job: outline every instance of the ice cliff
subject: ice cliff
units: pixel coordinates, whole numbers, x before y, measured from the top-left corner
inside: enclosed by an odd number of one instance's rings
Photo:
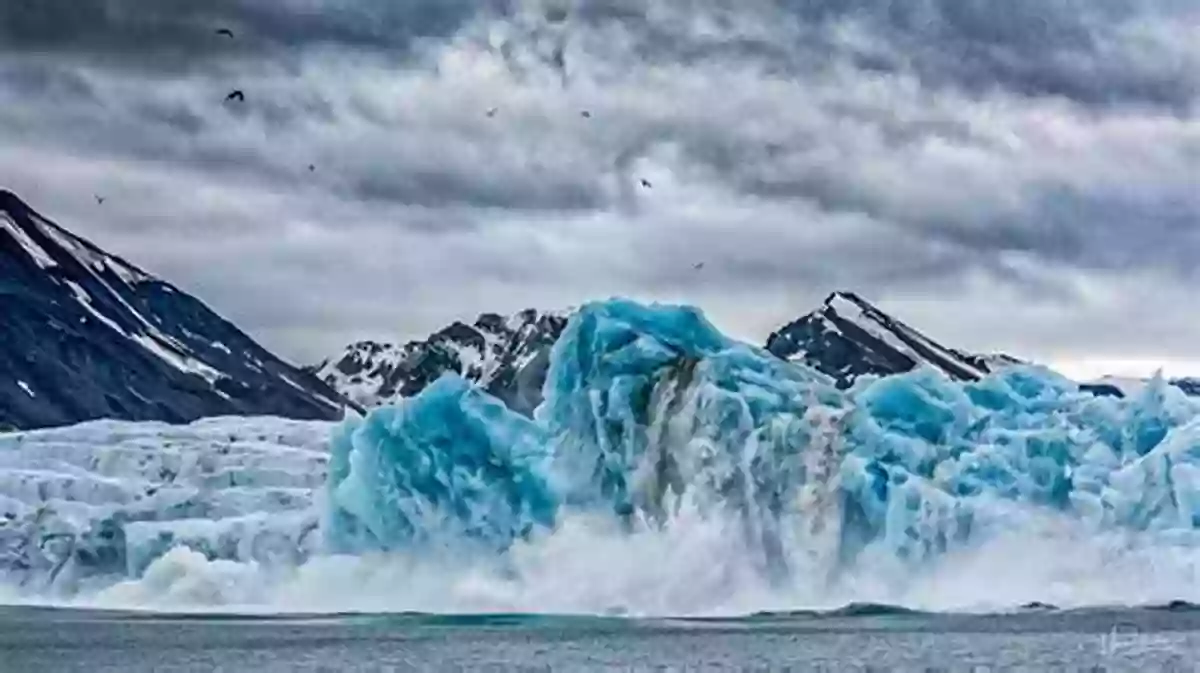
[[[389,550],[431,542],[442,544],[475,539],[502,548],[535,525],[552,526],[556,500],[542,477],[548,449],[544,433],[528,419],[506,409],[499,401],[457,376],[446,375],[418,396],[400,405],[374,411],[363,420],[349,419],[335,435],[328,477],[331,518],[326,529],[331,550],[350,552],[365,549]]]
[[[213,558],[294,565],[320,549],[314,498],[326,475],[326,438],[333,424],[265,418],[212,418],[187,425],[101,421],[58,429],[0,435],[0,583],[38,593],[66,594],[120,577],[137,576],[174,546],[186,546]]]
[[[360,465],[360,476],[333,469],[331,535],[381,549],[432,531],[486,539],[502,549],[517,536],[548,527],[566,510],[607,511],[630,527],[667,527],[682,504],[737,517],[749,544],[772,576],[785,576],[792,557],[823,539],[842,564],[851,564],[867,549],[918,564],[1006,525],[1001,502],[1065,512],[1097,528],[1193,532],[1200,515],[1196,486],[1200,453],[1199,405],[1160,380],[1135,399],[1095,398],[1045,368],[1013,366],[973,383],[956,383],[932,368],[860,382],[843,392],[819,372],[725,337],[695,309],[616,300],[586,305],[574,316],[553,350],[542,403],[531,423],[450,377],[398,408],[376,411],[360,426],[349,426],[333,441],[333,465]],[[354,535],[359,528],[377,531],[370,541]]]
[[[1018,526],[1013,511],[1055,513],[1089,531],[1158,535],[1172,544],[1196,547],[1200,504],[1200,403],[1158,380],[1133,398],[1095,397],[1048,370],[1018,364],[965,384],[929,367],[886,378],[862,378],[843,390],[824,374],[724,336],[697,309],[613,300],[588,304],[574,315],[552,350],[542,402],[531,418],[510,410],[478,386],[446,374],[419,395],[335,426],[306,426],[317,442],[330,427],[329,454],[262,441],[196,441],[168,448],[147,436],[136,442],[50,433],[0,436],[0,484],[9,517],[0,528],[6,573],[47,576],[71,566],[73,577],[137,575],[173,546],[184,545],[214,559],[298,565],[317,554],[438,553],[498,558],[516,546],[550,535],[577,513],[604,519],[631,535],[673,530],[682,514],[730,521],[758,571],[777,584],[825,581],[801,570],[816,553],[835,572],[882,560],[917,569]]]

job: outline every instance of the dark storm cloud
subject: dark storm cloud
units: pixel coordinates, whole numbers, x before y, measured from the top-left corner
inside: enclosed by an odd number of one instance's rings
[[[26,60],[17,64],[0,62],[0,90],[17,99],[39,99],[43,101],[55,101],[75,105],[95,104],[97,99],[94,89],[77,71],[31,60]]]
[[[1062,96],[1084,103],[1143,102],[1174,106],[1190,104],[1200,79],[1181,64],[1141,63],[1135,53],[1111,48],[1138,20],[1162,14],[1184,16],[1195,7],[1175,0],[1013,0],[1001,3],[982,0],[918,0],[911,2],[885,2],[881,0],[850,0],[846,2],[817,2],[787,3],[806,25],[828,26],[847,19],[856,20],[886,39],[890,53],[880,53],[877,45],[863,53],[875,53],[875,67],[896,71],[911,66],[930,84],[952,84],[980,93],[997,86],[1025,95]]]
[[[272,48],[299,48],[325,45],[372,49],[395,49],[408,46],[416,38],[449,36],[486,3],[469,0],[368,0],[350,3],[325,0],[131,0],[7,0],[0,4],[0,50],[19,53],[100,55],[142,68],[173,67],[206,57],[246,55]],[[231,40],[214,32],[221,27],[233,30],[237,39]]]
[[[1091,105],[1137,102],[1184,109],[1194,99],[1200,83],[1194,61],[1170,60],[1169,36],[1146,34],[1146,22],[1194,19],[1195,7],[1186,0],[921,0],[779,0],[757,3],[704,3],[688,8],[715,24],[710,36],[680,31],[675,19],[661,20],[662,8],[679,4],[600,0],[580,3],[566,14],[573,30],[615,28],[631,38],[635,53],[649,62],[719,61],[732,58],[753,60],[783,75],[848,60],[867,70],[917,72],[928,85],[960,87],[980,94],[998,86],[1026,95],[1062,96]],[[140,68],[171,67],[215,57],[246,56],[265,49],[347,48],[400,53],[421,38],[449,38],[472,19],[487,13],[502,15],[521,3],[497,0],[361,0],[353,3],[330,0],[159,0],[10,0],[0,4],[0,50],[44,55],[70,53],[111,57]],[[549,3],[523,37],[531,39],[560,26]],[[745,14],[776,25],[770,34],[738,34]],[[216,27],[232,28],[240,37],[232,41],[214,34]],[[848,32],[859,31],[859,39],[846,39]]]
[[[568,174],[527,174],[496,179],[464,170],[439,169],[391,171],[385,169],[365,175],[350,186],[350,194],[358,199],[434,207],[466,206],[503,209],[592,210],[602,206],[604,198],[597,185],[576,179]]]
[[[7,0],[0,7],[0,179],[70,226],[199,294],[247,328],[302,359],[318,359],[353,337],[411,337],[477,311],[563,305],[613,293],[693,301],[711,308],[736,333],[759,337],[834,288],[853,288],[878,299],[915,305],[913,321],[958,344],[1055,354],[1071,350],[1063,335],[1106,329],[1096,347],[1152,348],[1145,329],[1186,294],[1197,268],[1200,154],[1195,115],[1200,82],[1200,25],[1191,0],[768,0],[601,0],[570,3],[532,0]],[[1097,315],[1132,306],[1143,313],[1126,328]],[[919,297],[939,297],[946,314],[921,312]],[[981,317],[981,304],[1014,319],[1013,327]],[[233,87],[247,91],[244,104],[222,102]],[[1161,284],[1149,300],[1133,302],[1136,291]],[[1162,347],[1200,357],[1179,340]],[[235,30],[234,41],[214,34],[221,25]],[[1020,321],[1059,321],[1033,330]],[[100,209],[90,195],[109,196]]]
[[[654,5],[635,3],[583,3],[574,18],[600,26],[618,25],[634,38],[634,49],[647,62],[711,62],[738,59],[759,63],[769,72],[783,76],[849,62],[869,73],[916,73],[927,86],[950,87],[981,95],[997,88],[1028,96],[1061,96],[1087,105],[1148,104],[1186,111],[1200,89],[1195,57],[1181,58],[1180,45],[1171,42],[1185,37],[1154,33],[1160,27],[1195,20],[1196,6],[1187,0],[964,0],[779,0],[759,3],[704,3],[712,10],[710,31],[702,35],[681,30],[674,19],[658,19]],[[767,33],[743,34],[748,15],[773,28]]]

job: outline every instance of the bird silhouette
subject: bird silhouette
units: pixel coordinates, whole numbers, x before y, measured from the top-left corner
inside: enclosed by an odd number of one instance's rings
[[[699,262],[695,264],[694,263],[693,268],[696,270],[700,270],[704,268],[705,264],[704,262]]]
[[[583,110],[582,112],[581,110],[581,116],[585,118],[591,118],[591,112],[587,110]]]
[[[98,204],[103,204],[106,198],[99,195],[95,195],[95,198]]]
[[[492,107],[487,110],[486,115],[490,118],[495,116],[498,111],[498,107]]]
[[[308,170],[311,172],[315,171],[315,165],[311,164],[308,166]]]
[[[226,36],[230,38],[234,38],[234,34],[230,29],[226,28],[221,28],[215,31],[217,35]]]
[[[244,102],[245,98],[244,93],[240,90],[234,90],[226,96],[225,101],[237,100],[243,102]]]
[[[644,178],[640,180],[642,187],[647,188],[652,188],[652,185],[649,180],[648,180]]]

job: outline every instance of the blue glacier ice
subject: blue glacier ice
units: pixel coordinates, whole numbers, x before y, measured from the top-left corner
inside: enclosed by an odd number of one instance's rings
[[[399,405],[374,411],[364,419],[351,419],[333,436],[328,476],[328,524],[325,537],[332,551],[350,553],[371,550],[385,551],[428,544],[445,545],[463,541],[477,542],[501,550],[537,526],[552,526],[558,502],[543,478],[548,445],[544,433],[533,422],[506,409],[502,403],[457,376],[447,375],[434,382],[419,395]]]
[[[722,510],[740,517],[746,536],[771,572],[783,572],[781,517],[808,479],[805,448],[825,445],[816,439],[823,426],[808,415],[810,410],[843,407],[847,401],[828,378],[812,369],[793,366],[761,350],[725,337],[694,307],[643,306],[630,301],[618,300],[584,306],[554,346],[542,404],[534,416],[552,437],[554,482],[568,503],[609,508],[615,516],[661,526],[672,517],[671,509],[686,499],[710,511]]]
[[[833,531],[839,563],[850,564],[868,547],[918,564],[1006,525],[994,505],[1007,502],[1071,515],[1096,528],[1193,532],[1200,517],[1200,406],[1159,379],[1136,398],[1094,397],[1046,368],[1013,366],[974,383],[955,383],[931,368],[866,381],[842,392],[823,374],[722,335],[696,308],[612,300],[582,306],[554,347],[542,403],[529,421],[456,377],[446,377],[415,398],[347,424],[334,440],[330,475],[333,509],[327,532],[336,549],[395,548],[433,537],[481,539],[500,549],[533,530],[552,528],[567,509],[605,512],[630,528],[669,526],[681,505],[735,518],[769,574],[786,574],[795,541],[815,531]]]
[[[586,306],[569,325],[553,349],[543,402],[534,416],[553,438],[555,466],[561,474],[559,485],[571,501],[603,502],[621,516],[640,510],[662,518],[662,499],[668,488],[679,494],[702,478],[720,500],[753,499],[768,500],[791,481],[795,454],[811,440],[802,421],[808,406],[844,404],[841,395],[827,378],[811,369],[792,366],[756,348],[726,338],[694,308],[670,306],[646,307],[624,300]],[[743,480],[742,469],[781,480],[756,495]]]
[[[414,397],[332,426],[300,425],[274,420],[224,419],[179,429],[141,424],[102,424],[0,437],[0,576],[33,585],[76,586],[102,576],[141,576],[173,548],[186,547],[207,558],[270,568],[304,566],[320,555],[405,551],[420,559],[423,551],[450,552],[449,558],[500,559],[506,571],[519,569],[522,542],[536,544],[578,520],[601,520],[625,540],[680,532],[697,519],[720,522],[739,554],[770,580],[818,584],[829,579],[814,572],[850,573],[880,561],[917,571],[946,555],[1012,532],[1027,512],[1058,516],[1089,534],[1144,535],[1200,551],[1200,402],[1158,378],[1133,398],[1096,397],[1044,367],[1012,366],[973,383],[953,382],[933,368],[866,380],[842,391],[825,375],[723,335],[695,308],[616,299],[587,304],[576,312],[552,350],[541,405],[527,418],[458,376],[446,375]]]

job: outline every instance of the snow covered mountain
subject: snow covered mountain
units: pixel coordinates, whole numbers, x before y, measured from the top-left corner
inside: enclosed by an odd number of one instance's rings
[[[312,368],[316,375],[350,400],[368,408],[414,396],[446,372],[455,372],[480,385],[507,404],[509,408],[528,415],[541,400],[541,389],[549,362],[549,351],[567,324],[568,314],[528,309],[507,317],[489,313],[481,314],[472,325],[457,321],[422,341],[412,341],[403,345],[363,341],[349,345],[343,353]]]
[[[917,330],[890,316],[852,292],[836,292],[829,295],[819,308],[771,334],[766,344],[767,350],[783,359],[802,362],[834,378],[841,387],[847,387],[862,375],[887,375],[907,372],[921,365],[930,365],[940,370],[953,380],[962,381],[977,380],[1000,367],[1021,363],[1018,359],[1003,354],[981,355],[966,353],[937,343]]]
[[[350,345],[338,356],[311,368],[315,374],[348,399],[368,408],[414,396],[448,370],[480,384],[520,413],[529,415],[540,401],[551,347],[565,328],[570,312],[543,313],[530,309],[508,317],[484,313],[470,326],[459,321],[423,340],[400,345],[365,340]],[[968,354],[939,344],[848,291],[831,294],[818,309],[770,335],[765,348],[783,359],[803,362],[833,377],[844,387],[863,374],[885,375],[910,371],[919,364],[931,364],[956,380],[973,381],[1003,366],[1022,362],[1004,354],[982,355]]]
[[[316,377],[279,359],[196,299],[49,221],[9,191],[0,190],[0,363],[0,425],[21,429],[71,424],[101,418],[179,422],[220,415],[267,415],[317,420],[339,418],[346,401]]]
[[[766,348],[775,355],[789,360],[803,362],[834,378],[840,387],[847,387],[862,375],[888,375],[908,372],[920,365],[931,365],[955,381],[973,381],[1004,367],[1030,363],[1006,354],[974,354],[942,345],[910,326],[884,312],[853,292],[835,292],[828,296],[819,308],[774,332],[767,341]],[[1137,396],[1152,382],[1150,378],[1104,377],[1098,380],[1079,382],[1079,389],[1094,395],[1120,398]],[[1174,378],[1165,381],[1190,396],[1200,397],[1200,378]]]

